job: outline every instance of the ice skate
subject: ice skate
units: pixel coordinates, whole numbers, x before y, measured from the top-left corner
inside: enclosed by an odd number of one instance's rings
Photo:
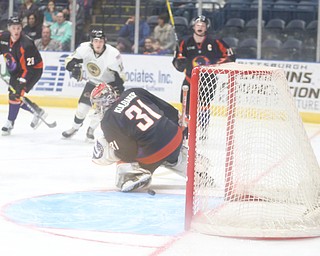
[[[63,132],[62,135],[65,138],[69,138],[73,136],[77,133],[79,129],[82,125],[82,124],[83,123],[79,124],[74,123],[72,128]]]
[[[41,108],[37,107],[35,110],[34,116],[32,121],[30,125],[33,129],[37,129],[41,123],[42,121],[43,118],[44,120],[47,116],[47,112],[46,114],[45,111]]]
[[[137,175],[130,180],[126,181],[122,186],[121,188],[121,192],[128,192],[146,187],[150,184],[152,178],[151,174],[147,174],[147,173],[145,174]]]
[[[11,130],[13,129],[14,123],[13,121],[7,120],[6,124],[2,127],[2,134],[3,136],[7,136],[11,134]]]
[[[79,129],[76,129],[72,127],[72,128],[63,132],[62,135],[64,138],[69,138],[76,134],[78,130]]]
[[[86,136],[88,141],[93,141],[95,139],[94,134],[94,129],[90,127],[87,129],[87,131]]]

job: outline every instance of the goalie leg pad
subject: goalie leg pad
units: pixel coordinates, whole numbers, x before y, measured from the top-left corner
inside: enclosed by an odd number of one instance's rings
[[[125,163],[121,162],[117,164],[116,179],[116,185],[119,189],[120,187],[121,192],[128,192],[146,187],[150,184],[152,177],[152,176],[151,172],[147,170],[140,167],[138,163]]]
[[[115,150],[111,147],[110,146],[104,137],[101,137],[96,140],[94,147],[92,159],[93,162],[100,165],[109,165],[120,160],[119,158],[115,156],[114,151]]]
[[[163,165],[168,168],[169,168],[173,171],[179,175],[183,177],[186,177],[187,167],[187,160],[188,150],[186,147],[182,146],[179,154],[178,159],[175,163],[164,162]]]

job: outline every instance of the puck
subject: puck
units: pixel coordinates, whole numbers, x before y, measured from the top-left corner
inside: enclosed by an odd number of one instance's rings
[[[148,194],[154,196],[156,193],[154,190],[150,189],[148,189],[147,192]]]

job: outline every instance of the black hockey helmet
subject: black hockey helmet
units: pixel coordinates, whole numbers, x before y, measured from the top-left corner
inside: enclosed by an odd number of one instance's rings
[[[8,20],[7,24],[8,26],[12,25],[16,25],[18,24],[22,25],[22,21],[21,20],[18,16],[11,16]]]
[[[203,15],[199,15],[201,16],[198,16],[192,19],[191,24],[192,27],[194,27],[194,25],[198,22],[204,22],[206,24],[206,28],[209,29],[211,25],[211,21],[206,17]]]
[[[99,29],[93,29],[91,32],[90,39],[91,37],[91,41],[94,39],[104,39],[106,42],[106,37],[104,31]]]

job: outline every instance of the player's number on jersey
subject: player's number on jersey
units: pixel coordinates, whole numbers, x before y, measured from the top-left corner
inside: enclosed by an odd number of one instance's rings
[[[34,57],[29,57],[31,58],[27,58],[27,66],[31,66],[35,64],[34,59]]]
[[[137,120],[141,120],[137,125],[137,126],[140,130],[145,131],[151,126],[154,124],[152,117],[156,119],[160,119],[161,117],[162,116],[155,112],[141,101],[142,100],[137,100],[138,105],[140,106],[134,105],[130,106],[125,112],[126,116],[131,120],[134,118]],[[144,109],[146,113],[142,113]]]

